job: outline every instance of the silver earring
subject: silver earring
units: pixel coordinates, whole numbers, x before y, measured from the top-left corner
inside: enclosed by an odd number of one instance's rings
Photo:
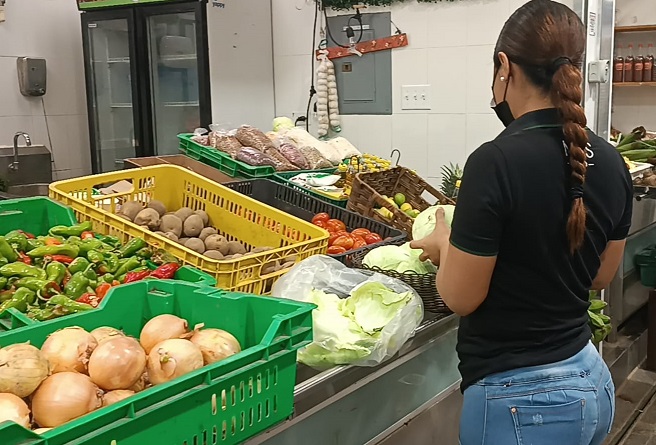
[[[500,79],[503,83],[505,81],[505,77],[501,76]]]

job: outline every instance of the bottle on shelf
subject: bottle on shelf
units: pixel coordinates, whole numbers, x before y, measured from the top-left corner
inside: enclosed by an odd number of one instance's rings
[[[654,47],[653,43],[648,45],[647,55],[645,63],[645,66],[643,74],[643,78],[645,82],[656,82],[656,55],[654,52]],[[647,65],[649,65],[650,69],[647,68]]]
[[[628,51],[624,58],[624,82],[633,82],[634,57],[633,43],[628,44]]]
[[[616,50],[614,61],[613,78],[613,82],[620,83],[624,81],[624,64],[623,49],[622,45],[619,45]]]
[[[642,44],[638,44],[638,52],[634,57],[633,80],[635,82],[643,82],[644,62],[644,48]]]

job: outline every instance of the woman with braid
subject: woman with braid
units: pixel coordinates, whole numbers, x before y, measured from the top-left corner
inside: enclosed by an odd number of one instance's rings
[[[438,212],[436,229],[429,237],[412,244],[439,267],[437,289],[448,306],[461,317],[457,344],[464,397],[460,436],[461,445],[599,445],[608,434],[614,413],[614,389],[609,370],[592,344],[587,314],[589,290],[606,288],[618,269],[630,224],[632,208],[632,181],[621,157],[612,146],[588,130],[582,104],[582,66],[586,40],[585,28],[577,15],[563,4],[548,0],[531,0],[513,14],[502,29],[494,53],[493,108],[506,128],[496,139],[479,147],[467,160],[451,230],[445,222],[443,212]]]

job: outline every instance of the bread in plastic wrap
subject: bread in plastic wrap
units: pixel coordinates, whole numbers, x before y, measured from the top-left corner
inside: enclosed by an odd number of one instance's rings
[[[236,131],[235,136],[242,146],[247,147],[251,147],[265,153],[269,149],[274,147],[273,143],[263,132],[256,128],[248,125],[243,125]]]
[[[303,170],[307,170],[311,169],[307,159],[306,158],[291,139],[283,137],[279,139],[280,144],[278,149],[285,158],[291,163],[297,167]]]
[[[325,169],[333,167],[333,164],[321,155],[319,151],[315,148],[310,146],[302,146],[298,149],[305,157],[308,162],[309,169],[313,170],[320,169]]]
[[[361,152],[354,146],[344,137],[338,137],[325,142],[332,147],[338,152],[341,159],[345,159],[350,158],[354,156],[361,156]]]
[[[276,168],[280,165],[276,160],[272,158],[268,155],[262,152],[251,147],[244,147],[237,153],[236,158],[237,160],[253,166],[259,167],[264,166],[272,166]]]
[[[309,133],[303,129],[298,127],[295,127],[284,132],[282,136],[292,139],[298,147],[310,146],[318,150],[320,154],[334,165],[338,165],[342,162],[343,158],[341,158],[339,153],[330,145],[317,139]]]

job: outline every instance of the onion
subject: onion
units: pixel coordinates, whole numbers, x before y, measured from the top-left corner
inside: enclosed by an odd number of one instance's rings
[[[19,397],[26,397],[33,393],[37,388],[47,377],[49,373],[49,364],[46,358],[39,349],[28,344],[16,344],[0,349],[0,392],[13,394]]]
[[[148,372],[151,382],[156,385],[167,382],[199,368],[203,367],[203,357],[199,348],[188,340],[180,339],[169,339],[155,345],[148,357]]]
[[[33,431],[33,432],[40,435],[53,429],[51,428],[38,428],[34,430]]]
[[[42,427],[53,428],[93,411],[102,405],[101,392],[88,376],[74,372],[60,372],[49,377],[42,383],[32,397],[32,409],[35,422]]]
[[[220,329],[206,329],[196,332],[190,340],[190,341],[198,346],[202,353],[205,365],[211,364],[233,355],[241,351],[241,346],[235,337],[228,332]]]
[[[86,373],[89,357],[98,344],[96,340],[90,333],[79,327],[69,327],[52,333],[46,340],[42,346],[41,350],[50,363],[52,373],[65,372],[75,372]]]
[[[188,324],[185,320],[173,315],[168,314],[164,314],[155,317],[148,321],[141,331],[140,338],[140,342],[146,353],[149,354],[153,347],[159,343],[165,340],[184,337],[188,332]]]
[[[136,383],[129,388],[128,389],[136,393],[143,391],[147,387],[151,386],[148,375],[147,371],[144,371],[144,372],[141,376]]]
[[[91,355],[88,366],[89,375],[94,383],[104,390],[128,389],[138,381],[144,372],[146,365],[146,354],[137,340],[130,337],[121,336],[106,340],[96,348]]]
[[[124,336],[125,334],[121,331],[117,329],[110,327],[99,327],[90,332],[91,334],[96,340],[99,345],[106,340],[113,338],[117,336]]]
[[[115,390],[107,393],[103,396],[103,400],[102,405],[103,407],[111,405],[127,398],[135,394],[135,392],[130,390]]]
[[[30,425],[30,411],[26,403],[19,397],[10,393],[0,393],[0,423],[7,420],[15,422],[24,427],[29,429]]]

